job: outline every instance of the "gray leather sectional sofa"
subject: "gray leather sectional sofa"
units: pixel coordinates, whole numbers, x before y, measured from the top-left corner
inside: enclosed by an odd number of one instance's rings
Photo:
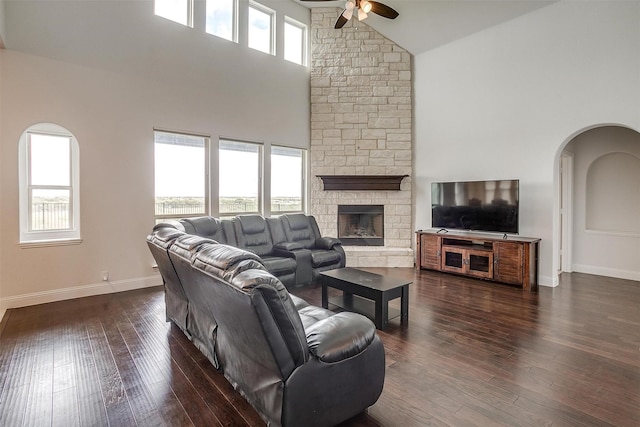
[[[220,219],[208,216],[182,219],[178,221],[168,221],[172,226],[186,233],[208,238],[218,242],[243,249],[258,255],[267,269],[282,281],[287,287],[308,284],[322,271],[344,267],[346,260],[341,242],[335,238],[321,236],[315,217],[303,214],[289,214],[274,218],[265,218],[259,215],[240,215],[230,219]]]
[[[281,281],[268,270],[263,256],[213,240],[230,230],[229,224],[215,221],[191,220],[203,234],[206,227],[211,237],[205,237],[187,233],[186,221],[158,224],[147,238],[148,245],[157,263],[165,284],[167,307],[167,319],[175,323],[258,412],[269,426],[333,426],[356,415],[375,403],[382,392],[385,372],[384,348],[372,322],[365,317],[354,313],[336,313],[311,305],[289,293]],[[243,237],[248,242],[258,243],[261,239],[247,239],[244,233],[259,228],[250,222],[253,227],[243,228]],[[310,241],[298,243],[306,251],[304,257],[312,257],[313,249],[303,247]],[[231,222],[231,226],[242,227],[242,221]],[[295,228],[301,226],[294,223],[286,225]]]

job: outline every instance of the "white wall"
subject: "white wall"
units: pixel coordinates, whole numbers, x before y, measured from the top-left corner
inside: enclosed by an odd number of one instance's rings
[[[155,16],[151,1],[47,1],[7,1],[7,50],[0,50],[1,117],[0,122],[0,187],[1,216],[0,309],[69,297],[160,283],[144,238],[153,227],[154,197],[153,127],[211,135],[213,141],[222,136],[307,148],[309,144],[309,69],[282,60],[282,48],[275,57],[205,34],[202,23],[191,29]],[[18,138],[27,127],[38,122],[52,122],[65,127],[77,137],[80,146],[81,210],[82,243],[78,245],[21,249],[18,244]],[[272,7],[302,22],[309,23],[309,10],[289,2],[274,1]],[[102,283],[100,273],[103,269],[109,271],[111,283]],[[278,12],[279,29],[285,18]]]
[[[640,128],[640,2],[559,2],[469,37],[417,56],[415,60],[415,137],[414,178],[416,205],[415,229],[429,228],[431,223],[430,202],[430,185],[431,181],[500,178],[520,178],[520,232],[523,236],[542,237],[541,250],[540,283],[546,285],[557,285],[557,262],[552,255],[559,245],[557,234],[557,163],[562,146],[582,130],[604,123],[621,124],[636,130]]]
[[[640,280],[640,186],[640,133],[621,127],[601,127],[581,133],[565,147],[573,153],[573,237],[572,270],[575,271],[636,280]],[[598,173],[598,180],[589,183],[588,175]],[[599,206],[589,206],[592,198],[600,198]]]

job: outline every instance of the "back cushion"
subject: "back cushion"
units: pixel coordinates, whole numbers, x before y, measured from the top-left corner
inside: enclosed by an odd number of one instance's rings
[[[273,250],[273,244],[266,220],[261,215],[240,215],[232,219],[234,225],[237,241],[239,247],[254,253],[259,256],[263,256],[271,254]]]
[[[306,248],[313,248],[317,237],[315,236],[308,217],[303,214],[291,214],[287,215],[283,215],[282,218],[286,236],[288,241],[300,243]]]
[[[284,285],[275,277],[266,271],[248,270],[237,275],[230,283],[251,295],[252,301],[258,315],[276,360],[278,360],[283,373],[306,362],[308,358],[308,346],[303,325],[294,303]],[[280,346],[283,341],[286,346],[287,354],[278,354],[284,350]],[[292,360],[294,366],[282,366],[284,361]]]
[[[168,254],[168,250],[176,239],[184,235],[184,233],[174,228],[160,228],[154,230],[147,238],[149,248],[157,264],[158,268],[165,283],[173,292],[184,298],[184,293],[182,290],[182,286]]]
[[[226,245],[211,245],[205,245],[196,255],[193,262],[194,266],[214,276],[229,282],[236,276],[244,271],[251,269],[266,270],[258,256],[254,254],[244,250]]]
[[[202,237],[193,235],[185,234],[177,239],[171,247],[169,253],[174,253],[191,262],[193,258],[202,245],[209,243],[216,243],[215,241]]]
[[[224,229],[222,221],[216,218],[208,216],[202,216],[204,217],[186,218],[181,221],[185,225],[185,229],[192,229],[192,234],[211,239],[223,244],[228,244],[229,240],[225,229]]]

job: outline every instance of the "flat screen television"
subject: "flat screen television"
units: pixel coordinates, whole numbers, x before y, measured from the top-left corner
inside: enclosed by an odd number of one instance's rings
[[[431,184],[432,228],[467,230],[518,234],[519,218],[519,180],[486,180],[482,181],[434,182]]]

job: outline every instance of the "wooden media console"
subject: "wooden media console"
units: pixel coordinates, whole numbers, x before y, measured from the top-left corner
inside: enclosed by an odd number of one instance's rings
[[[416,232],[416,267],[420,269],[428,269],[459,274],[519,286],[524,290],[533,291],[538,289],[538,276],[539,238],[531,238],[516,236],[509,236],[505,238],[498,236],[494,237],[481,234],[426,231],[421,230]]]

